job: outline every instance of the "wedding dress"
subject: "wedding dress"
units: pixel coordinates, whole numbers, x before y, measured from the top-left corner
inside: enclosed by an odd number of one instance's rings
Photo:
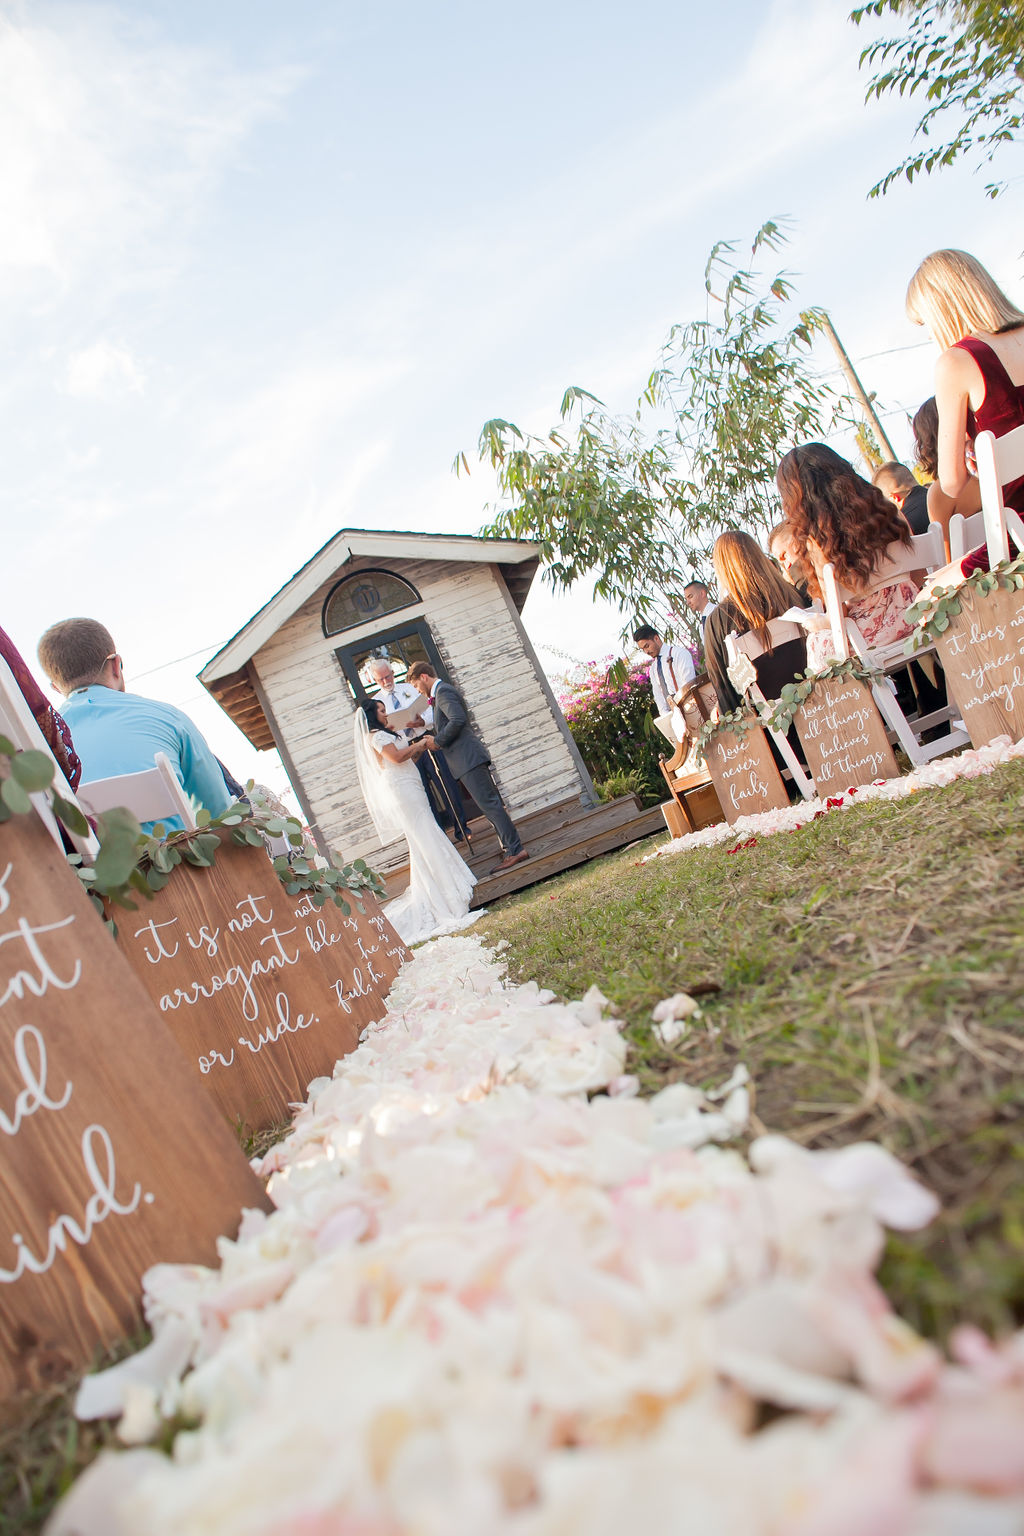
[[[409,847],[411,880],[406,891],[382,910],[405,943],[410,944],[469,926],[484,914],[468,910],[476,878],[432,816],[416,765],[411,759],[397,764],[382,756],[382,747],[397,740],[389,731],[369,731],[361,709],[356,716],[356,760],[361,788],[379,836],[386,842],[401,834]]]

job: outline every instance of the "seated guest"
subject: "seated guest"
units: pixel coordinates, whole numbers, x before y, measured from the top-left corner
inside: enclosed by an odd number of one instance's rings
[[[754,632],[766,647],[764,654],[752,661],[764,697],[778,699],[783,687],[806,669],[806,640],[791,640],[774,647],[766,628],[767,622],[795,607],[807,607],[807,601],[783,576],[750,535],[735,530],[720,535],[713,549],[713,562],[722,597],[705,628],[705,655],[707,668],[723,713],[739,708],[742,699],[728,676],[729,657],[726,637]]]
[[[936,399],[932,396],[922,404],[914,416],[912,424],[917,465],[922,472],[928,476],[927,498],[929,507],[938,495],[931,489],[938,476],[938,410]],[[969,436],[965,441],[965,459],[972,467],[971,476],[946,517],[946,524],[955,511],[966,517],[975,513],[981,509],[980,487],[973,469],[973,445]],[[942,517],[932,518],[929,510],[929,519],[942,523]]]
[[[872,484],[882,492],[904,516],[915,535],[926,533],[929,524],[927,487],[919,483],[909,469],[897,461],[890,461],[877,468],[872,477]]]
[[[708,588],[704,583],[694,579],[685,586],[683,595],[687,606],[698,619],[703,630],[707,620],[717,605],[709,599]]]
[[[655,714],[659,717],[671,714],[676,697],[681,690],[695,679],[696,673],[693,658],[688,648],[680,643],[664,642],[656,630],[648,625],[640,625],[633,631],[633,638],[639,647],[652,661],[648,674],[654,696]]]
[[[879,489],[862,478],[849,462],[822,443],[811,443],[789,451],[781,461],[776,477],[785,515],[794,532],[797,548],[810,567],[809,596],[821,600],[820,576],[826,563],[833,564],[839,582],[854,591],[865,587],[892,543],[910,544],[912,535],[908,523]],[[847,604],[848,615],[855,620],[869,648],[891,643],[911,633],[904,616],[918,590],[918,584],[908,576],[896,583],[855,598]],[[814,665],[824,659],[815,655]]]
[[[221,769],[198,729],[183,712],[171,705],[126,692],[122,661],[108,630],[93,619],[73,618],[54,624],[43,634],[38,647],[39,662],[53,685],[68,697],[62,712],[73,733],[82,764],[82,783],[152,769],[156,752],[164,751],[186,793],[216,816],[226,810],[231,801]],[[182,829],[181,818],[170,816],[160,819],[168,831]]]
[[[964,505],[963,495],[970,488],[974,458],[965,450],[978,433],[989,430],[998,438],[1024,424],[1024,312],[1005,294],[978,260],[963,250],[945,249],[927,255],[911,279],[907,294],[907,317],[926,327],[942,350],[935,366],[935,392],[938,416],[937,447],[937,478],[929,490],[929,513],[947,535],[950,516],[975,509]],[[1024,475],[1003,486],[1005,505],[1024,514],[1024,479]],[[988,568],[987,550],[981,548],[972,568]]]
[[[768,537],[768,553],[781,567],[784,574],[790,583],[802,597],[809,600],[808,595],[809,568],[798,552],[796,540],[793,530],[787,522],[783,521],[773,527]]]
[[[912,420],[912,426],[917,466],[932,482],[937,478],[937,458],[938,412],[935,397],[932,396],[921,405]]]
[[[70,731],[65,720],[52,708],[19,652],[7,634],[0,628],[0,654],[6,662],[71,790],[77,789],[82,777],[82,764],[74,748]]]

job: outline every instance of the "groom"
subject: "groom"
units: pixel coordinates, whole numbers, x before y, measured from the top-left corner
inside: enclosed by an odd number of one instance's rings
[[[506,809],[490,772],[490,759],[481,741],[469,725],[464,701],[453,685],[439,680],[433,667],[428,662],[417,662],[408,670],[407,679],[423,697],[431,701],[434,712],[433,735],[424,739],[429,749],[440,748],[454,776],[460,780],[497,832],[505,856],[491,873],[503,872],[528,859],[529,855],[522,847],[521,839]]]

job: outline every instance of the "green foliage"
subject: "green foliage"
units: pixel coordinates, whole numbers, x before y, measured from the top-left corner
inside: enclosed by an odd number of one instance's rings
[[[784,686],[767,719],[771,728],[781,733],[787,732],[798,710],[810,697],[818,685],[837,679],[853,678],[869,687],[884,680],[884,674],[880,671],[869,667],[857,658],[849,657],[842,660],[834,660],[827,666],[816,671],[807,670],[795,680]]]
[[[842,400],[814,378],[808,360],[824,315],[818,309],[792,313],[793,283],[784,271],[772,275],[736,262],[734,243],[718,242],[705,269],[706,318],[673,327],[632,416],[615,418],[595,396],[576,385],[564,392],[559,421],[544,438],[527,435],[514,423],[497,417],[483,424],[478,457],[495,471],[502,499],[483,535],[537,540],[547,581],[558,591],[595,576],[595,593],[667,634],[684,629],[696,640],[700,633],[684,605],[683,588],[695,576],[709,576],[712,542],[725,527],[763,533],[779,516],[773,477],[782,454],[796,442],[823,435]],[[750,254],[781,248],[787,240],[777,222],[768,222],[755,235]],[[465,454],[459,454],[453,468],[469,471]]]
[[[949,140],[914,151],[872,187],[870,197],[882,195],[902,176],[911,183],[915,176],[973,154],[979,166],[988,164],[1002,147],[1020,138],[1024,117],[1024,0],[874,0],[853,10],[850,19],[859,26],[865,19],[899,17],[905,24],[903,35],[875,40],[862,51],[859,64],[877,69],[867,88],[867,100],[898,92],[900,96],[920,94],[927,104],[913,137],[929,139],[934,128],[942,134],[957,124]],[[991,182],[986,189],[990,196],[999,195],[1006,183]]]
[[[907,620],[915,627],[903,646],[906,654],[913,655],[915,651],[929,645],[949,628],[952,617],[961,611],[961,594],[967,590],[974,590],[983,596],[999,587],[1008,590],[1024,590],[1024,555],[1018,555],[1005,562],[1001,562],[989,571],[976,570],[955,585],[935,588],[920,598],[906,613]]]
[[[367,891],[380,898],[385,894],[384,881],[362,859],[324,869],[304,858],[304,835],[299,821],[267,812],[259,803],[234,802],[216,819],[204,808],[197,813],[198,827],[167,834],[161,823],[145,834],[133,814],[124,808],[114,808],[99,818],[96,833],[99,849],[94,864],[83,864],[77,854],[68,858],[101,915],[105,916],[104,901],[135,911],[138,896],[147,897],[166,886],[172,870],[184,861],[198,867],[212,867],[220,844],[219,831],[226,830],[233,842],[266,849],[269,839],[286,838],[294,852],[274,858],[273,866],[289,895],[304,895],[318,908],[330,900],[347,916],[351,909],[345,896]],[[8,738],[0,735],[0,761],[6,761],[7,773],[0,781],[0,822],[32,810],[29,792],[45,792],[57,821],[70,831],[85,837],[91,829],[79,808],[52,789],[56,767],[49,755],[39,751],[20,752]]]
[[[595,788],[600,802],[607,802],[629,794],[640,796],[644,793],[645,787],[642,774],[636,768],[625,771],[621,771],[600,782],[595,782]]]
[[[607,664],[592,663],[583,677],[567,685],[558,701],[601,799],[631,792],[636,793],[644,806],[659,804],[666,796],[654,737],[663,740],[651,727],[652,696],[645,665],[629,667],[623,679],[613,683]]]

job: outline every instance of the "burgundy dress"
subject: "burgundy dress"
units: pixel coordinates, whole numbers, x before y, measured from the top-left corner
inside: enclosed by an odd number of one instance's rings
[[[990,431],[998,438],[1024,424],[1024,385],[1014,385],[1003,364],[993,349],[985,342],[973,337],[967,337],[955,343],[956,347],[967,351],[978,365],[985,383],[985,397],[977,413],[968,411],[967,432],[973,438],[981,431]],[[1024,514],[1024,476],[1003,486],[1004,504]]]
[[[989,344],[975,337],[965,337],[953,345],[971,354],[981,371],[985,384],[985,397],[977,413],[968,408],[967,430],[972,439],[981,431],[990,431],[998,438],[1024,424],[1024,385],[1014,385],[1002,362]],[[1024,476],[1003,485],[1003,504],[1024,515]],[[964,575],[989,568],[987,545],[983,545],[965,555],[961,567]]]

